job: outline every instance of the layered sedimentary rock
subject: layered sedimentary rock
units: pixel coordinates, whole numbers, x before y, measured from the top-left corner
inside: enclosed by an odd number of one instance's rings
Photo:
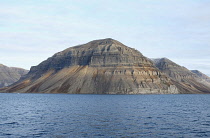
[[[171,79],[178,89],[180,93],[210,93],[210,84],[204,76],[200,75],[194,71],[193,72],[184,67],[181,66],[177,64],[166,58],[162,58],[160,59],[153,59],[154,63],[155,63],[156,67],[166,74],[167,76],[171,78]]]
[[[37,66],[32,67],[27,75],[23,77],[15,84],[4,91],[4,92],[8,92],[49,93],[54,93],[99,94],[149,94],[153,93],[158,94],[170,94],[179,93],[176,87],[170,79],[170,78],[156,68],[152,62],[138,51],[132,48],[128,47],[121,43],[115,40],[111,39],[104,39],[102,40],[98,40],[92,41],[86,44],[73,47],[71,47],[54,55],[41,63]]]
[[[23,69],[14,67],[8,67],[2,64],[0,64],[0,88],[3,87],[8,86],[19,80],[21,76],[22,76],[28,73],[28,70]]]

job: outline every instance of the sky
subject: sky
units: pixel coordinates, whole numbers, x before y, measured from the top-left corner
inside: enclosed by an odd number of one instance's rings
[[[107,38],[112,38],[119,41],[128,46],[137,49],[145,56],[151,58],[157,58],[166,57],[177,63],[190,69],[197,69],[210,76],[210,0],[0,0],[0,63],[9,66],[30,69],[31,66],[35,66],[60,51],[73,46],[86,43],[93,40]]]

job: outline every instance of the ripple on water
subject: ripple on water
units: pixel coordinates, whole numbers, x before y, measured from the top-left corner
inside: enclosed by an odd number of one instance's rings
[[[4,125],[19,125],[19,123],[17,122],[9,122],[7,123],[2,124]]]

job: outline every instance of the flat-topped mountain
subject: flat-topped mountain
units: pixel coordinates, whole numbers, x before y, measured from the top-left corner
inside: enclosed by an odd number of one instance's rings
[[[101,94],[149,94],[153,93],[158,94],[166,94],[179,93],[176,87],[173,83],[170,78],[156,68],[151,60],[142,55],[140,52],[132,48],[128,47],[121,43],[115,40],[109,38],[107,39],[97,40],[89,42],[89,43],[69,48],[63,51],[57,53],[51,57],[41,63],[37,66],[32,67],[27,75],[23,77],[16,83],[12,86],[5,90],[4,92],[41,93],[64,93]]]
[[[10,85],[19,80],[21,76],[22,76],[28,73],[28,70],[23,69],[14,67],[8,67],[2,64],[0,64],[0,88],[3,87]]]
[[[210,93],[210,84],[208,81],[208,80],[207,76],[206,76],[200,72],[195,71],[191,71],[186,68],[181,66],[166,58],[162,58],[160,59],[153,59],[154,63],[155,63],[156,67],[166,74],[167,76],[171,78],[171,79],[178,89],[180,93]]]

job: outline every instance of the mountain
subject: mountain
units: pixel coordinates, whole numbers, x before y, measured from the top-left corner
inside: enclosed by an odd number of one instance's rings
[[[210,84],[207,80],[206,82],[206,78],[198,73],[193,72],[184,67],[181,66],[166,58],[162,58],[160,59],[153,59],[154,62],[156,67],[163,72],[169,77],[170,77],[173,83],[174,84],[175,84],[178,89],[179,92],[182,93],[210,93]]]
[[[0,64],[0,88],[3,87],[10,85],[19,80],[21,76],[22,76],[28,73],[28,71],[24,69],[13,67],[8,67],[2,64]]]
[[[210,83],[210,77],[197,70],[192,70],[190,71],[194,73],[206,81]]]
[[[160,94],[169,94],[178,93],[177,89],[170,78],[156,68],[151,60],[144,56],[138,51],[110,38],[107,39],[95,40],[82,45],[71,47],[55,54],[53,56],[42,62],[37,66],[32,67],[27,75],[23,77],[16,83],[3,92],[39,93],[65,93],[88,94],[153,94],[151,93]]]

